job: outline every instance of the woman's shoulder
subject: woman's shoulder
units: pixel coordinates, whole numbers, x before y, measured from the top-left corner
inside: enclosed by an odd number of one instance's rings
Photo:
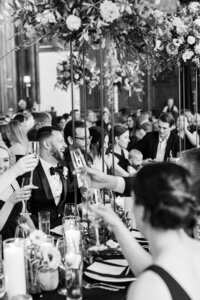
[[[127,300],[133,300],[135,299],[140,300],[144,300],[149,299],[158,300],[162,299],[163,300],[171,300],[171,296],[169,291],[166,285],[162,279],[156,274],[153,272],[149,270],[146,271],[140,275],[138,279],[130,285],[127,295]]]

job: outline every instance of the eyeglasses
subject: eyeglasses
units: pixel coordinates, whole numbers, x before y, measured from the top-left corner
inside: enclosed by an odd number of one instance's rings
[[[91,141],[92,137],[90,136],[86,137],[88,138],[83,137],[79,137],[75,136],[75,138],[83,141],[86,139],[90,141]]]

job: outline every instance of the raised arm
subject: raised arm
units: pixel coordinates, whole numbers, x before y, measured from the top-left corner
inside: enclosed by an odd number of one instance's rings
[[[38,158],[35,157],[35,154],[31,154],[23,157],[10,169],[0,176],[0,193],[4,191],[13,181],[15,179],[19,176],[24,174],[24,173],[32,171],[36,166],[38,162]]]
[[[131,233],[122,222],[120,219],[113,210],[109,207],[100,207],[102,208],[98,208],[92,209],[93,211],[102,217],[105,223],[108,227],[108,228],[114,232],[117,239],[121,247],[123,253],[125,257],[128,261],[129,265],[133,272],[136,276],[140,275],[144,270],[146,268],[152,263],[152,258],[142,247],[131,234]]]

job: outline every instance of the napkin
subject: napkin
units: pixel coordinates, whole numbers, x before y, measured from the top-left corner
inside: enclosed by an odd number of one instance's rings
[[[55,227],[52,229],[50,231],[58,235],[63,235],[63,226],[61,225],[56,227]]]
[[[87,270],[92,271],[96,273],[106,275],[104,274],[111,275],[120,275],[124,271],[126,267],[125,266],[121,266],[112,264],[107,264],[103,262],[95,262],[87,268]]]

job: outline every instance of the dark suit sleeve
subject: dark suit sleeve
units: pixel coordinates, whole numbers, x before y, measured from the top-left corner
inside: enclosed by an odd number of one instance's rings
[[[125,189],[123,195],[123,196],[127,197],[131,196],[131,193],[133,189],[133,186],[134,176],[130,176],[128,177],[123,177],[123,178],[125,182]]]
[[[136,149],[140,151],[143,155],[144,157],[146,152],[146,151],[148,147],[148,135],[147,133],[144,137],[135,144],[134,149]]]

